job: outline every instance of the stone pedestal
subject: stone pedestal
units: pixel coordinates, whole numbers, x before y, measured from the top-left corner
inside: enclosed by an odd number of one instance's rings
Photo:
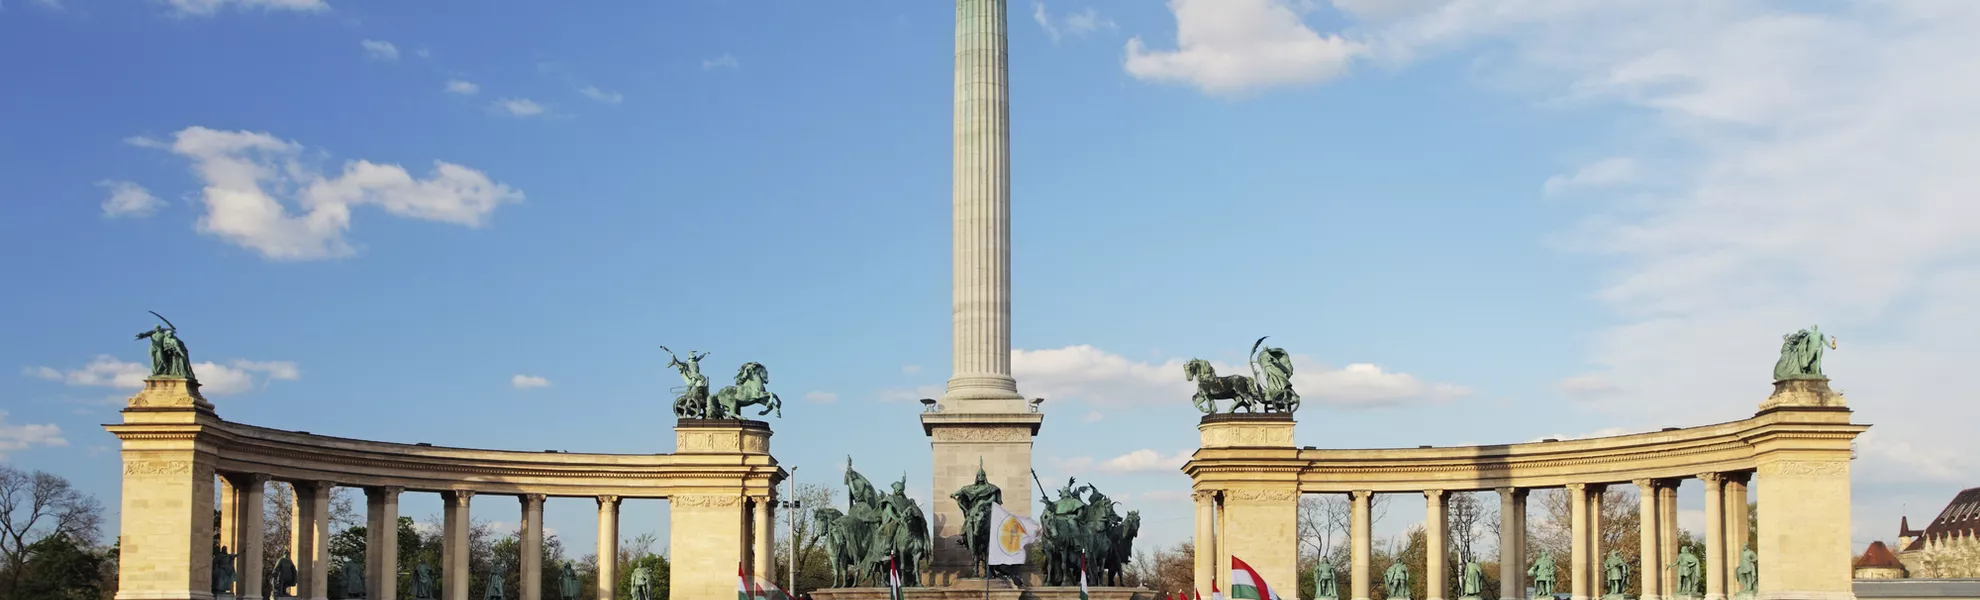
[[[1764,411],[1778,407],[1813,407],[1844,408],[1847,404],[1844,396],[1831,390],[1828,379],[1813,379],[1783,380],[1774,382],[1774,391],[1760,406],[1760,410]]]
[[[1759,505],[1756,546],[1759,600],[1852,600],[1850,515],[1852,439],[1868,426],[1850,424],[1850,410],[1840,406],[1840,395],[1827,392],[1827,381],[1788,381],[1776,386],[1784,390],[1775,396],[1793,399],[1828,398],[1826,405],[1779,404],[1755,416],[1763,423],[1751,434],[1756,463],[1754,487]]]
[[[1193,460],[1183,468],[1195,481],[1196,493],[1210,492],[1214,499],[1209,516],[1214,520],[1214,540],[1196,540],[1198,556],[1210,555],[1219,587],[1229,587],[1231,556],[1239,556],[1268,582],[1299,582],[1297,566],[1297,528],[1286,526],[1297,521],[1299,490],[1298,450],[1294,445],[1294,419],[1287,413],[1207,414],[1199,423],[1200,447],[1197,458],[1214,457],[1222,461],[1241,460],[1250,465],[1241,471],[1215,472],[1202,469]],[[1208,596],[1208,582],[1198,581],[1202,593]]]
[[[973,482],[980,463],[988,482],[999,487],[1004,508],[1017,515],[1031,516],[1030,500],[1038,495],[1032,488],[1031,467],[1032,440],[1042,423],[1043,415],[1038,413],[944,412],[922,413],[921,419],[925,434],[930,438],[933,459],[931,528],[933,532],[931,566],[924,576],[924,584],[946,587],[977,575],[970,552],[959,543],[964,524],[961,509],[949,495]]]
[[[738,582],[734,574],[749,556],[752,540],[748,538],[747,507],[751,499],[732,487],[722,489],[711,485],[707,490],[669,496],[670,527],[669,554],[673,562],[668,576],[671,593],[679,598],[723,598],[733,596]],[[676,429],[677,456],[712,455],[768,455],[771,430],[763,421],[720,419],[679,419]]]
[[[121,440],[123,475],[120,517],[120,553],[117,598],[129,600],[205,600],[213,597],[211,581],[216,486],[213,429],[219,424],[210,405],[198,393],[198,382],[185,378],[147,378],[144,389],[129,399],[121,424],[105,426]]]

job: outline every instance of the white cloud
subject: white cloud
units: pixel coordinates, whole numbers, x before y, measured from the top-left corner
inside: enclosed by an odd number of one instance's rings
[[[587,85],[579,89],[582,94],[597,101],[610,104],[617,104],[623,101],[623,95],[619,93],[606,91],[596,87]]]
[[[422,47],[414,49],[414,54],[420,58],[429,58],[431,54],[429,49]]]
[[[1626,157],[1612,157],[1595,162],[1582,168],[1570,175],[1556,175],[1546,180],[1543,185],[1543,190],[1546,195],[1556,195],[1583,188],[1601,187],[1633,182],[1637,172],[1636,160]]]
[[[181,16],[210,16],[227,7],[235,7],[245,10],[256,9],[266,11],[323,12],[331,8],[326,0],[162,0]]]
[[[145,217],[150,215],[165,203],[153,195],[145,188],[133,182],[105,180],[97,182],[97,186],[110,190],[110,195],[101,205],[104,216],[113,218],[122,217]]]
[[[1152,449],[1140,449],[1111,458],[1098,464],[1099,471],[1119,473],[1180,472],[1182,465],[1186,463],[1193,454],[1193,450],[1183,451],[1171,455],[1165,456]]]
[[[17,425],[7,422],[7,412],[0,409],[0,460],[4,460],[9,453],[27,449],[35,446],[50,447],[66,447],[70,444],[63,436],[58,424],[33,424]]]
[[[259,252],[263,257],[276,260],[311,260],[348,256],[356,251],[344,237],[355,206],[375,205],[395,216],[477,227],[501,204],[522,201],[522,193],[465,166],[439,161],[426,179],[415,179],[403,167],[360,160],[346,162],[342,173],[328,177],[303,162],[304,146],[265,133],[245,131],[222,131],[193,126],[177,132],[170,145],[143,137],[127,140],[138,146],[163,148],[191,160],[193,170],[204,183],[202,198],[206,211],[196,226],[202,232]],[[291,214],[289,204],[302,209],[303,214]]]
[[[818,391],[809,391],[802,396],[805,401],[821,404],[835,404],[838,400],[838,394],[830,392]]]
[[[51,10],[62,10],[64,7],[61,0],[32,0],[32,3]]]
[[[506,98],[495,101],[491,106],[494,110],[513,116],[522,117],[538,116],[546,110],[543,106],[531,100],[524,98]]]
[[[380,40],[365,39],[360,41],[361,46],[368,57],[379,60],[396,61],[399,57],[399,51],[393,43]]]
[[[1573,399],[1591,399],[1616,393],[1620,391],[1619,387],[1600,374],[1591,373],[1569,377],[1558,384],[1558,388],[1562,394]]]
[[[719,57],[710,59],[704,59],[701,67],[705,70],[712,70],[720,68],[737,69],[741,66],[739,60],[729,54],[726,53]]]
[[[1169,5],[1177,20],[1177,50],[1149,50],[1138,35],[1126,43],[1125,71],[1142,80],[1186,83],[1211,94],[1235,94],[1269,86],[1327,81],[1347,71],[1351,58],[1364,51],[1361,45],[1336,35],[1322,35],[1306,25],[1290,0],[1170,0]]]
[[[1104,407],[1148,403],[1189,402],[1195,386],[1183,377],[1183,359],[1172,359],[1159,364],[1139,362],[1086,345],[1055,349],[1014,351],[1012,361],[1013,373],[1027,395],[1052,399],[1079,400]],[[1293,386],[1305,402],[1318,402],[1346,407],[1372,407],[1429,401],[1447,401],[1468,395],[1471,391],[1462,386],[1421,381],[1411,374],[1386,371],[1372,364],[1352,364],[1339,369],[1330,368],[1304,355],[1294,355]],[[1220,374],[1248,374],[1249,370],[1212,362]]]
[[[548,387],[552,384],[547,378],[531,375],[517,374],[512,376],[511,381],[512,387],[516,389],[531,389]]]
[[[1068,14],[1056,19],[1050,15],[1043,2],[1034,2],[1033,18],[1056,44],[1066,35],[1081,37],[1101,29],[1113,30],[1118,26],[1111,20],[1100,16],[1096,10],[1090,7],[1080,12]]]
[[[480,90],[480,86],[474,83],[468,81],[456,79],[449,79],[445,85],[445,90],[449,93],[464,95],[476,95]]]
[[[1096,410],[1088,412],[1085,416],[1082,417],[1081,421],[1085,423],[1091,423],[1100,421],[1105,418],[1103,414]]]
[[[918,365],[911,365],[904,365],[900,368],[903,374],[916,374],[922,371],[922,367]]]
[[[193,371],[201,386],[201,394],[226,395],[248,391],[267,381],[300,379],[300,369],[295,363],[287,361],[254,361],[242,359],[233,359],[223,364],[209,361],[193,363]],[[124,361],[109,355],[99,355],[83,367],[63,371],[44,366],[23,368],[24,375],[49,380],[61,381],[68,385],[108,387],[132,390],[141,389],[151,370],[144,364]]]

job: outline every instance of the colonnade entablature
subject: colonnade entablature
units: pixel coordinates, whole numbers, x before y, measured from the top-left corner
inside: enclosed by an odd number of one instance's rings
[[[1562,558],[1574,600],[1604,597],[1600,522],[1603,491],[1615,485],[1639,489],[1642,560],[1631,567],[1646,600],[1694,597],[1704,600],[1804,598],[1850,599],[1849,476],[1852,440],[1869,426],[1850,423],[1851,412],[1824,381],[1783,381],[1753,417],[1733,422],[1608,437],[1477,446],[1370,449],[1328,449],[1294,446],[1294,422],[1289,413],[1210,414],[1200,423],[1201,447],[1182,470],[1192,478],[1196,509],[1196,586],[1207,595],[1211,578],[1228,587],[1231,555],[1239,556],[1269,582],[1282,587],[1296,582],[1298,500],[1304,494],[1343,494],[1352,499],[1350,590],[1342,589],[1341,599],[1367,600],[1380,574],[1369,573],[1372,545],[1370,506],[1375,494],[1410,494],[1426,498],[1426,566],[1413,576],[1429,583],[1426,600],[1456,598],[1444,585],[1457,565],[1446,565],[1447,500],[1452,493],[1494,492],[1501,502],[1501,598],[1523,598],[1528,589],[1526,501],[1532,489],[1563,489],[1570,497],[1572,556]],[[1706,528],[1696,588],[1680,589],[1678,578],[1677,491],[1683,481],[1696,479],[1705,487]],[[1750,585],[1735,578],[1742,550],[1757,550],[1757,575]],[[1749,485],[1759,501],[1757,540],[1747,540]]]
[[[283,481],[294,487],[290,558],[296,566],[295,598],[318,600],[327,595],[330,493],[336,487],[364,489],[369,538],[364,569],[367,598],[396,598],[398,582],[395,574],[413,567],[397,563],[396,531],[399,497],[405,493],[438,493],[444,501],[442,564],[434,565],[443,599],[468,600],[467,546],[471,507],[502,497],[514,498],[522,510],[519,599],[540,600],[543,503],[552,498],[584,498],[597,503],[599,556],[617,556],[620,505],[627,499],[665,499],[670,507],[670,589],[690,597],[714,597],[734,592],[737,565],[770,574],[776,487],[787,475],[769,453],[770,426],[762,421],[681,419],[675,430],[676,452],[669,454],[613,454],[473,449],[349,439],[223,421],[187,379],[153,377],[129,403],[122,423],[104,426],[122,440],[123,480],[119,599],[168,599],[259,598],[266,594],[262,538],[266,482]],[[213,512],[221,512],[218,536],[233,555],[233,583],[214,584]],[[611,561],[600,563],[599,597],[614,597],[617,582]]]

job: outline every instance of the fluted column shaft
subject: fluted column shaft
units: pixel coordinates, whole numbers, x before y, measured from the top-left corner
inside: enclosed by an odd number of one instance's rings
[[[964,412],[1018,411],[1023,405],[1010,374],[1009,152],[1006,0],[957,0],[956,28],[952,190],[953,216],[953,373],[945,397]],[[983,410],[971,410],[970,400],[1016,400],[1015,404],[992,403]]]
[[[1568,484],[1566,487],[1569,494],[1571,532],[1570,539],[1571,549],[1570,582],[1571,596],[1573,600],[1588,600],[1590,588],[1588,575],[1589,569],[1589,546],[1588,489],[1584,484]]]
[[[1606,491],[1606,485],[1592,484],[1587,487],[1588,491],[1588,514],[1587,539],[1589,563],[1585,575],[1589,583],[1590,598],[1599,597],[1605,592],[1604,559],[1604,549],[1602,545],[1602,529],[1603,497]]]
[[[1662,560],[1661,565],[1668,566],[1675,565],[1679,551],[1678,544],[1678,528],[1676,520],[1677,508],[1677,492],[1682,480],[1666,480],[1658,490],[1659,532],[1659,541]],[[1660,588],[1665,591],[1666,596],[1675,597],[1679,594],[1675,569],[1667,568],[1660,572],[1661,583]]]
[[[404,489],[397,487],[366,488],[367,504],[367,548],[366,575],[367,597],[374,599],[397,600],[398,544],[399,495]]]
[[[1750,520],[1748,510],[1748,483],[1750,476],[1746,473],[1727,473],[1725,487],[1725,514],[1728,560],[1728,572],[1737,566],[1739,553],[1749,544],[1748,531]]]
[[[1705,600],[1724,600],[1726,596],[1726,580],[1725,563],[1726,555],[1724,525],[1724,477],[1718,473],[1710,473],[1699,476],[1705,485],[1706,495],[1705,509],[1706,519],[1704,570],[1706,586]]]
[[[1430,490],[1424,492],[1426,499],[1426,547],[1426,566],[1424,576],[1427,600],[1441,600],[1445,598],[1448,578],[1446,574],[1447,553],[1445,549],[1448,530],[1448,522],[1446,509],[1446,492],[1442,490]]]
[[[1194,553],[1193,587],[1198,595],[1206,597],[1210,594],[1210,584],[1216,573],[1216,558],[1218,551],[1215,543],[1214,518],[1214,509],[1215,493],[1211,491],[1198,491],[1193,493],[1196,511],[1194,546]]]
[[[1639,577],[1642,600],[1660,600],[1663,595],[1660,574],[1662,570],[1658,503],[1660,492],[1656,481],[1646,479],[1633,482],[1638,488],[1639,512],[1639,538],[1640,544]]]
[[[544,526],[543,521],[543,509],[546,498],[541,494],[525,494],[520,497],[522,526],[519,554],[519,596],[521,600],[541,600],[542,587],[543,545]]]
[[[442,561],[444,566],[442,576],[442,591],[448,600],[469,600],[469,583],[471,579],[469,555],[470,551],[469,545],[471,526],[471,499],[475,492],[468,490],[456,490],[444,493]]]
[[[1352,600],[1369,600],[1372,588],[1371,582],[1372,534],[1371,511],[1372,491],[1354,491],[1352,495],[1351,528],[1351,588]]]
[[[1501,521],[1499,542],[1501,575],[1500,599],[1518,599],[1524,596],[1526,572],[1523,542],[1524,532],[1525,490],[1509,487],[1497,489],[1501,500],[1500,515]]]
[[[597,541],[598,571],[597,598],[616,598],[616,571],[618,551],[619,531],[618,523],[620,500],[617,496],[604,495],[598,497],[598,530]]]

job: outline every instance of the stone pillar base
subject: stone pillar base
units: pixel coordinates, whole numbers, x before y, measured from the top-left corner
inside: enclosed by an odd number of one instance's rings
[[[1762,411],[1782,406],[1795,407],[1829,407],[1838,408],[1846,406],[1846,400],[1843,395],[1835,392],[1830,388],[1828,378],[1814,379],[1781,380],[1774,382],[1774,392],[1759,406]]]

